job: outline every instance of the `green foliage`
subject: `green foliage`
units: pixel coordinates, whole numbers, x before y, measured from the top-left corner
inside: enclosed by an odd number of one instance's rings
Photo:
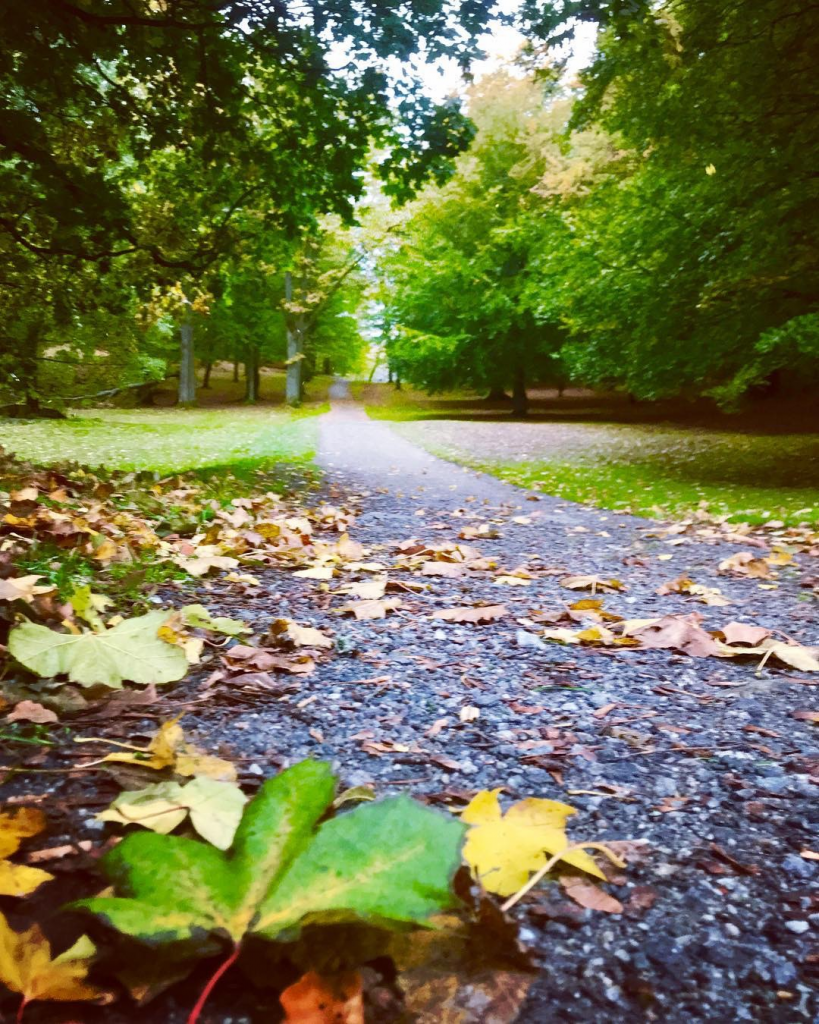
[[[406,379],[436,392],[463,385],[479,389],[511,386],[517,378],[561,380],[559,352],[564,338],[556,310],[547,309],[544,300],[550,283],[534,276],[530,258],[534,229],[542,235],[563,230],[559,217],[549,215],[542,223],[543,205],[531,192],[545,169],[548,150],[558,151],[553,136],[557,124],[548,93],[539,85],[499,74],[486,79],[470,91],[469,107],[478,129],[472,149],[459,160],[456,178],[441,189],[429,189],[411,208],[395,245],[387,247],[382,259],[384,321],[388,334],[388,355],[392,368]]]
[[[714,7],[706,16],[697,0],[673,0],[662,5],[581,3],[575,7],[604,21],[595,62],[585,74],[573,115],[571,151],[585,169],[574,189],[546,179],[541,191],[573,228],[573,247],[558,259],[542,258],[544,275],[555,269],[563,279],[563,315],[573,335],[567,355],[577,377],[591,383],[620,383],[637,396],[649,398],[678,393],[710,393],[729,404],[750,387],[763,382],[800,388],[817,381],[816,349],[791,344],[788,323],[815,313],[819,263],[812,239],[819,228],[819,185],[815,172],[819,126],[819,83],[811,70],[819,56],[819,11],[805,0],[767,0]],[[609,141],[584,161],[581,149],[592,128]]]
[[[249,933],[269,940],[288,941],[297,937],[303,925],[361,921],[389,927],[424,923],[430,915],[452,904],[451,879],[459,863],[463,826],[450,817],[428,809],[403,796],[364,806],[319,824],[334,798],[334,778],[327,763],[304,761],[266,782],[246,808],[229,853],[195,841],[149,833],[131,834],[105,857],[104,869],[121,896],[90,898],[75,905],[95,913],[116,929],[150,944],[191,943],[208,952],[207,939],[228,938],[237,944]]]

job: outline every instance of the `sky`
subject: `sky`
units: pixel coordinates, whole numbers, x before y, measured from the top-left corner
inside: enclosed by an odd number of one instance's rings
[[[513,58],[525,41],[525,37],[513,27],[496,23],[481,39],[481,47],[486,53],[486,59],[475,62],[472,66],[472,73],[476,79],[495,70]],[[435,65],[424,65],[419,68],[419,73],[427,92],[438,102],[464,90],[466,84],[454,60],[439,62]],[[574,40],[556,52],[559,57],[568,56],[566,71],[568,75],[575,74],[590,63],[593,54],[597,27],[589,23],[581,23],[576,30]],[[514,13],[519,5],[518,0],[502,0],[500,6],[504,13]]]

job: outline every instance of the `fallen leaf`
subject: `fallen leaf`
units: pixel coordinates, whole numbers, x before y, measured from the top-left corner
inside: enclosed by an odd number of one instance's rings
[[[6,717],[6,721],[10,722],[17,721],[26,721],[39,724],[55,723],[59,721],[57,714],[39,703],[29,700],[23,700],[16,704],[13,710]]]
[[[340,614],[352,614],[358,620],[368,620],[385,618],[388,611],[395,611],[403,605],[400,598],[385,598],[380,600],[361,600],[349,603],[334,610]]]
[[[644,649],[672,649],[679,650],[693,657],[716,656],[721,652],[716,640],[699,625],[699,616],[695,614],[687,616],[666,616],[649,624],[631,631],[631,635],[638,640]]]
[[[462,812],[461,820],[471,826],[466,838],[463,855],[474,875],[488,891],[504,896],[512,895],[524,885],[531,874],[546,863],[547,855],[555,855],[571,844],[565,832],[565,820],[577,811],[570,806],[560,802],[529,797],[512,805],[504,816],[501,810],[498,789],[479,792]],[[579,869],[600,878],[604,876],[591,857],[584,850],[571,850],[561,859]]]
[[[182,649],[161,639],[157,633],[170,616],[168,612],[159,610],[126,620],[102,632],[60,633],[29,621],[16,627],[9,634],[9,652],[26,668],[42,677],[68,676],[69,681],[85,686],[100,684],[119,689],[125,680],[143,684],[161,684],[181,679],[188,672],[188,661]]]
[[[489,624],[509,614],[507,608],[503,605],[485,605],[487,606],[460,607],[445,609],[433,612],[432,618],[458,623]]]
[[[433,577],[438,577],[457,578],[464,574],[465,568],[464,563],[437,561],[427,561],[422,564],[420,569],[421,575]]]
[[[343,585],[336,593],[345,594],[365,600],[376,600],[382,598],[385,592],[388,577],[384,576],[372,580],[352,582]]]
[[[801,721],[807,721],[815,724],[819,724],[819,711],[805,710],[799,710],[792,712],[791,717]]]
[[[0,579],[0,601],[10,601],[21,600],[28,604],[32,603],[36,597],[42,594],[53,592],[57,588],[53,585],[41,586],[36,585],[38,580],[44,577],[40,575],[30,575],[25,577]]]
[[[752,552],[742,551],[733,555],[719,563],[719,569],[721,573],[729,572],[754,578],[770,578],[770,568],[768,563],[763,559],[757,557]]]
[[[269,632],[275,637],[286,639],[295,646],[300,647],[332,648],[333,640],[319,630],[313,627],[299,625],[291,620],[285,619],[277,619],[271,624]]]
[[[559,581],[561,586],[568,589],[576,589],[591,590],[593,594],[598,591],[603,592],[615,592],[627,589],[625,585],[619,580],[614,578],[604,579],[594,575],[580,575],[565,577]]]
[[[582,907],[607,913],[618,914],[623,913],[623,905],[615,898],[593,883],[575,876],[561,875],[559,879],[561,885],[569,897]]]
[[[214,779],[233,782],[236,778],[236,769],[231,763],[206,753],[188,742],[179,723],[179,716],[162,724],[151,740],[148,747],[112,753],[105,757],[103,761],[129,763],[155,770],[171,768],[180,776],[207,776]]]
[[[107,809],[96,816],[98,821],[113,822],[125,825],[138,824],[161,834],[168,834],[190,815],[191,824],[204,839],[220,850],[225,850],[231,845],[247,799],[237,785],[201,776],[184,785],[173,782],[162,782],[137,791],[131,791],[120,794]]]
[[[468,705],[461,708],[459,714],[459,718],[462,723],[467,723],[475,720],[480,717],[480,711],[478,707]]]
[[[248,634],[252,631],[243,621],[223,616],[212,617],[209,611],[201,604],[186,605],[179,610],[182,621],[187,627],[200,628],[230,636],[237,636],[241,634]]]
[[[746,644],[752,646],[756,646],[771,635],[771,630],[738,622],[732,621],[721,627],[720,631],[723,635],[727,644]]]
[[[349,971],[342,974],[322,977],[314,972],[307,973],[281,993],[280,1001],[285,1013],[284,1024],[364,1024],[363,988],[360,974],[356,971]]]
[[[34,1001],[86,1001],[98,999],[103,993],[86,983],[86,978],[96,949],[89,939],[84,935],[67,950],[53,959],[50,945],[37,923],[23,933],[12,930],[4,916],[0,913],[0,980],[12,991],[22,996],[22,1003],[16,1019],[21,1022],[25,1006]]]
[[[46,820],[42,811],[32,807],[22,807],[14,811],[0,813],[0,896],[22,897],[28,895],[45,882],[51,880],[53,876],[40,869],[12,863],[7,858],[17,852],[23,840],[37,835],[45,829]]]

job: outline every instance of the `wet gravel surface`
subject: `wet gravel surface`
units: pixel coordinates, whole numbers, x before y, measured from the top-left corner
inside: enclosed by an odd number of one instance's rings
[[[559,607],[567,598],[559,572],[521,587],[501,587],[486,573],[458,579],[424,579],[429,588],[384,620],[354,622],[331,612],[344,598],[330,598],[318,585],[276,573],[266,598],[253,609],[220,603],[220,610],[239,613],[262,630],[273,613],[333,630],[343,652],[298,683],[298,695],[219,722],[225,743],[254,758],[259,773],[308,755],[330,758],[348,786],[374,782],[378,791],[437,795],[503,785],[511,798],[533,795],[566,800],[578,808],[569,835],[597,839],[646,839],[651,856],[627,870],[625,885],[610,888],[626,909],[619,916],[592,912],[548,891],[521,911],[525,939],[539,950],[544,971],[518,1021],[740,1020],[814,1020],[819,926],[819,863],[799,855],[819,847],[816,727],[792,717],[793,710],[815,708],[815,685],[797,672],[720,659],[696,659],[664,651],[606,651],[541,643],[512,617],[484,627],[431,620],[433,610],[483,601],[502,602],[523,621],[532,610]],[[605,608],[630,618],[701,610],[710,629],[733,619],[777,629],[803,643],[817,642],[815,604],[807,603],[795,566],[779,569],[776,590],[761,589],[759,580],[716,576],[717,563],[743,546],[670,541],[645,520],[592,510],[534,495],[432,458],[351,407],[340,405],[323,422],[321,457],[332,501],[360,509],[353,534],[375,559],[391,562],[395,544],[413,537],[430,544],[453,542],[466,524],[497,523],[498,539],[469,541],[505,568],[552,569],[619,577],[629,589],[605,597]],[[734,602],[729,608],[706,608],[681,595],[656,596],[657,585],[683,574],[718,588]],[[458,716],[466,705],[480,710],[478,719],[462,724]]]
[[[621,884],[607,887],[625,907],[620,915],[584,910],[552,885],[514,910],[543,970],[517,1020],[522,1024],[564,1021],[816,1021],[819,972],[819,863],[800,854],[819,850],[819,757],[815,727],[792,712],[816,707],[816,675],[729,659],[697,659],[667,651],[593,649],[540,642],[531,611],[558,608],[573,597],[558,582],[565,573],[620,578],[628,589],[604,596],[605,609],[630,618],[701,611],[708,629],[732,620],[774,628],[803,644],[817,643],[816,606],[800,583],[807,556],[777,570],[774,582],[717,575],[717,563],[743,546],[667,537],[655,523],[537,496],[435,459],[345,402],[322,420],[321,462],[326,474],[325,498],[357,512],[351,536],[366,546],[366,558],[393,564],[396,544],[414,538],[431,545],[456,542],[463,527],[491,523],[499,536],[466,542],[508,570],[524,567],[535,577],[528,586],[500,586],[489,571],[454,578],[423,578],[424,592],[400,594],[404,606],[384,619],[356,622],[333,612],[343,601],[320,583],[277,571],[261,572],[261,597],[227,596],[215,581],[199,594],[214,613],[238,615],[262,633],[273,618],[288,617],[333,633],[337,650],[309,676],[276,677],[286,691],[274,698],[216,690],[215,704],[185,720],[193,740],[241,760],[244,777],[263,777],[308,755],[331,760],[345,785],[374,784],[378,793],[407,792],[453,807],[478,789],[504,786],[506,797],[540,796],[567,801],[579,811],[568,824],[571,839],[646,840],[647,856],[629,865]],[[460,625],[431,618],[432,611],[481,601],[504,604],[512,614],[491,625]],[[733,603],[728,607],[705,607],[682,595],[657,596],[657,586],[683,574],[721,590]],[[419,576],[396,569],[389,578],[417,583]],[[247,1017],[221,1015],[208,1019],[241,1024]],[[480,712],[471,722],[460,721],[466,706]],[[152,729],[154,721],[135,719],[134,728]]]

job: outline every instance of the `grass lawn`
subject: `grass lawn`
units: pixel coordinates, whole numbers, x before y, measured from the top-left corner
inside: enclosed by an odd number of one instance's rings
[[[365,396],[370,416],[391,421],[398,432],[437,455],[497,475],[503,479],[567,499],[659,518],[679,517],[704,504],[711,513],[751,522],[779,519],[791,524],[819,519],[819,435],[815,432],[778,432],[769,420],[755,430],[747,416],[737,421],[711,415],[711,423],[669,421],[667,409],[656,410],[657,420],[651,421],[651,407],[633,412],[621,405],[588,399],[544,402],[529,421],[514,420],[471,399],[446,396],[437,401],[409,392],[379,392],[371,388]],[[630,415],[639,422],[617,422]]]
[[[85,410],[73,413],[67,420],[1,421],[2,447],[38,465],[71,460],[90,467],[103,467],[109,470],[148,470],[163,474],[188,470],[216,471],[225,467],[239,475],[257,468],[272,468],[275,464],[306,465],[312,460],[319,432],[315,415],[324,409],[318,405],[294,411],[259,407],[192,409]]]

